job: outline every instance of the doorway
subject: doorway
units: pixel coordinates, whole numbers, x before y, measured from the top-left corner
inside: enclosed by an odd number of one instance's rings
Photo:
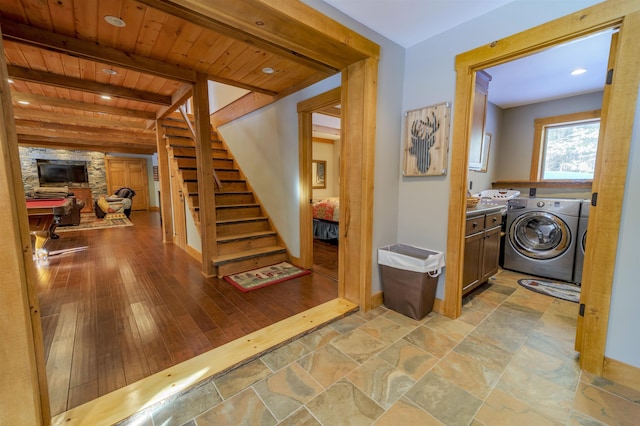
[[[597,5],[591,8],[510,37],[506,42],[499,41],[460,55],[456,59],[457,83],[455,107],[456,122],[453,135],[451,185],[449,215],[450,219],[447,248],[448,272],[446,279],[444,312],[453,318],[460,314],[460,284],[462,277],[462,257],[466,194],[461,189],[466,185],[469,143],[468,138],[471,118],[469,106],[473,100],[475,73],[481,69],[507,62],[550,47],[613,27],[620,26],[617,47],[610,52],[615,58],[615,73],[624,78],[614,79],[605,91],[602,112],[602,127],[598,150],[598,159],[592,192],[598,194],[598,206],[606,205],[606,216],[597,214],[597,208],[590,211],[589,234],[593,239],[587,249],[583,279],[583,300],[587,314],[584,319],[584,330],[578,333],[590,336],[582,348],[580,360],[582,369],[602,376],[611,290],[618,240],[605,235],[619,235],[621,207],[624,191],[633,120],[633,107],[637,100],[638,77],[634,62],[640,48],[634,41],[639,36],[640,30],[637,25],[621,25],[628,20],[636,22],[638,18],[630,6],[626,11],[612,10],[604,5]],[[607,232],[592,232],[596,228]]]
[[[340,179],[340,134],[341,128],[340,107],[333,105],[312,113],[312,166],[311,173],[313,248],[313,271],[327,276],[336,281],[338,280],[339,220],[340,214],[340,191],[339,187]]]

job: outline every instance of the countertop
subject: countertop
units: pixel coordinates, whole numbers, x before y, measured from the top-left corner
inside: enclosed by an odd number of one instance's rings
[[[478,216],[486,214],[491,214],[499,212],[503,210],[506,214],[506,205],[486,204],[481,202],[474,207],[466,209],[466,218]]]

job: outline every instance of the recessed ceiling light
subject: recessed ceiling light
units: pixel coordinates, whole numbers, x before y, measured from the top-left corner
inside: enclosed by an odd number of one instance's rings
[[[106,15],[104,18],[106,22],[116,27],[124,27],[126,26],[126,22],[120,18],[115,16],[110,15]]]
[[[119,75],[118,71],[111,69],[110,69],[104,68],[106,69],[102,69],[102,72],[109,75]]]
[[[571,73],[571,75],[579,75],[583,74],[587,72],[587,69],[585,68],[576,68],[578,69],[574,69]]]
[[[258,26],[263,26],[264,24],[264,22],[263,21],[259,21],[259,20],[254,23]]]
[[[29,105],[30,103],[31,102],[20,100],[22,101],[18,101],[19,104],[25,105]]]
[[[266,67],[262,69],[262,72],[266,74],[272,74],[276,71],[272,68],[270,67]]]
[[[101,99],[107,100],[111,100],[112,98],[110,96],[106,95],[101,95]]]
[[[14,82],[14,80],[10,79],[7,80],[9,84],[13,84]]]

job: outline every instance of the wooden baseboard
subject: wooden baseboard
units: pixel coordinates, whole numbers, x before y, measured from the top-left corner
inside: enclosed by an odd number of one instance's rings
[[[640,392],[640,368],[632,366],[610,358],[605,357],[602,377]]]
[[[236,340],[107,394],[54,417],[52,421],[52,426],[97,425],[111,425],[130,417],[142,409],[156,404],[165,399],[184,391],[196,383],[219,375],[237,366],[245,363],[271,350],[319,328],[335,320],[343,317],[358,309],[356,305],[344,299],[337,298]]]
[[[155,212],[159,212],[160,210],[161,209],[157,206],[150,206],[149,209],[149,211]]]
[[[186,245],[186,251],[190,256],[196,260],[201,263],[202,261],[202,257],[201,252],[198,251],[194,248],[188,245]]]

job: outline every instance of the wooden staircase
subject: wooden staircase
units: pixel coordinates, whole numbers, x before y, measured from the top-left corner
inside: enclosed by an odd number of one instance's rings
[[[215,186],[215,207],[217,255],[211,261],[218,277],[273,264],[288,260],[287,249],[278,235],[225,144],[212,128],[212,163],[222,187]],[[200,231],[198,187],[195,144],[187,125],[179,114],[172,114],[161,123],[161,132],[166,141],[172,173],[177,174],[194,221]]]

